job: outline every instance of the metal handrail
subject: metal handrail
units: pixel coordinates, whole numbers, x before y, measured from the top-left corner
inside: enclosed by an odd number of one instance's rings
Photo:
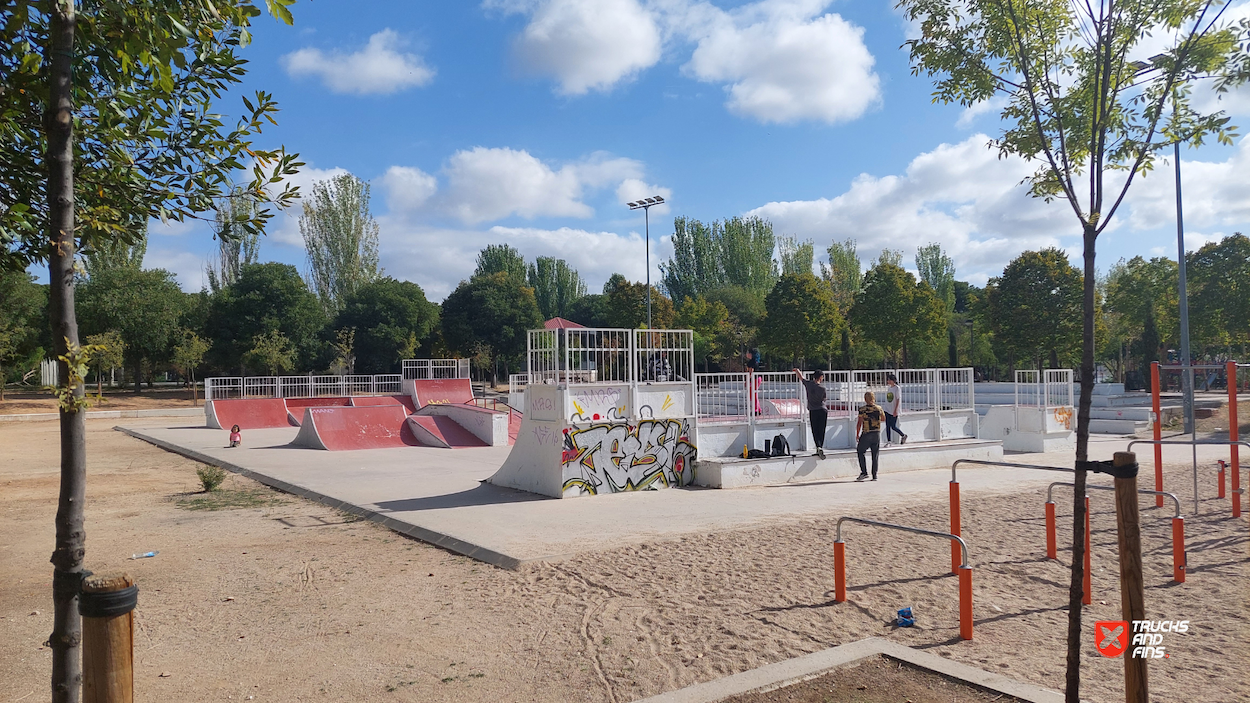
[[[1174,493],[1142,489],[1138,489],[1137,492],[1144,495],[1163,496],[1167,496],[1173,500],[1175,508],[1174,518],[1182,517],[1179,498]],[[1053,488],[1056,486],[1069,486],[1075,488],[1075,484],[1066,482],[1053,482],[1048,486],[1047,495],[1047,503],[1053,503]],[[1086,484],[1087,489],[1109,490],[1114,491],[1115,487],[1092,484]]]
[[[1250,441],[1234,440],[1191,440],[1187,441],[1183,440],[1151,440],[1137,439],[1129,442],[1126,451],[1130,451],[1134,445],[1139,444],[1179,445],[1184,446],[1204,445],[1217,446],[1232,446],[1236,445],[1243,446],[1250,448]]]
[[[972,459],[959,459],[952,463],[952,482],[957,481],[956,474],[956,468],[961,464],[970,464],[986,466],[997,466],[1067,472],[1075,472],[1075,468],[1035,465],[1020,464],[1014,463]]]
[[[957,535],[919,528],[853,517],[844,516],[837,520],[836,527],[835,542],[842,542],[841,532],[843,521],[849,521],[874,526],[883,527],[932,536],[957,541],[960,545],[962,553],[962,567],[970,567],[969,563],[968,548],[963,539]]]

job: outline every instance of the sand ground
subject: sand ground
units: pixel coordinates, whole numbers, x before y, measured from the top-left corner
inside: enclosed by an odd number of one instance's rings
[[[874,635],[1051,688],[1062,688],[1067,591],[1067,551],[1055,562],[1044,560],[1043,495],[964,494],[964,529],[975,569],[975,640],[957,640],[956,584],[945,543],[851,524],[846,530],[850,601],[833,604],[832,519],[784,521],[744,530],[657,542],[509,571],[480,564],[234,476],[226,488],[250,493],[261,506],[210,512],[179,506],[198,489],[195,463],[115,432],[108,420],[89,421],[88,568],[98,572],[128,570],[142,587],[137,617],[136,680],[137,700],[627,701]],[[1190,621],[1189,633],[1165,638],[1169,658],[1151,662],[1153,700],[1210,703],[1250,700],[1246,679],[1249,527],[1228,517],[1227,504],[1214,498],[1214,471],[1203,475],[1201,515],[1188,517],[1189,576],[1185,585],[1171,583],[1169,511],[1142,501],[1148,617]],[[0,424],[0,701],[44,701],[49,677],[50,565],[57,486],[57,422]],[[1085,615],[1083,696],[1095,702],[1122,700],[1122,661],[1102,658],[1094,651],[1093,621],[1119,618],[1114,515],[1109,492],[1093,495],[1094,603]],[[944,495],[860,515],[941,530],[948,520]],[[1070,538],[1071,493],[1060,493],[1060,544]],[[1167,477],[1187,506],[1188,467],[1175,466]],[[897,630],[891,620],[899,607],[913,606],[918,627]],[[127,556],[158,549],[156,558],[132,561]]]

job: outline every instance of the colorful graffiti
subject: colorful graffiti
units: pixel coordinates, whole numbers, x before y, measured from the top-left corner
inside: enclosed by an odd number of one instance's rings
[[[562,457],[564,492],[596,494],[655,489],[663,487],[688,485],[693,482],[696,448],[689,438],[689,421],[677,419],[643,420],[634,425],[622,422],[592,424],[588,427],[565,430]]]
[[[1073,414],[1072,408],[1068,407],[1056,407],[1053,411],[1053,416],[1056,422],[1063,425],[1065,429],[1071,430],[1071,422]]]
[[[610,420],[624,420],[626,413],[626,405],[623,400],[623,389],[618,387],[604,387],[579,389],[570,391],[569,400],[573,408],[569,419],[574,422],[584,422]]]

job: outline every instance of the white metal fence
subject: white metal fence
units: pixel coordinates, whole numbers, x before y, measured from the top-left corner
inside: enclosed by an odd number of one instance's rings
[[[205,400],[248,398],[285,398],[338,397],[376,395],[390,395],[402,393],[402,376],[397,374],[386,375],[316,376],[214,377],[205,379]]]
[[[614,328],[579,328],[552,330],[530,330],[527,339],[527,383],[569,384],[574,385],[606,383],[691,381],[694,377],[693,331],[687,330],[649,330]]]
[[[406,380],[452,379],[470,378],[470,359],[408,359],[402,361],[402,378]]]
[[[1015,370],[1015,403],[1017,407],[1051,408],[1062,407],[1070,407],[1074,405],[1074,388],[1073,371],[1069,369],[1050,369],[1046,370]]]

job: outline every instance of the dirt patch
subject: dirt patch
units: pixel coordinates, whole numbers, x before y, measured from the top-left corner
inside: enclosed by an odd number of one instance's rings
[[[131,390],[105,388],[103,399],[92,406],[90,410],[140,410],[172,408],[188,408],[203,405],[202,391],[198,401],[193,404],[189,389],[173,389],[167,388],[145,389],[141,394],[136,394]],[[48,392],[33,391],[10,391],[6,392],[4,401],[0,402],[0,414],[57,413],[56,401]],[[94,397],[97,389],[93,386],[86,389],[89,395]]]
[[[876,656],[851,665],[841,667],[823,675],[766,692],[753,692],[726,699],[723,703],[1021,703],[1017,698],[996,693],[988,693],[982,689],[886,657]]]
[[[112,430],[113,421],[88,421],[87,569],[131,572],[140,586],[136,639],[136,700],[388,701],[631,701],[875,635],[1057,691],[1063,684],[1069,549],[1061,547],[1058,562],[1045,559],[1043,489],[992,496],[965,490],[963,533],[970,545],[974,569],[975,640],[958,640],[957,586],[945,547],[925,538],[852,525],[845,530],[849,601],[832,603],[834,516],[762,524],[748,529],[687,536],[506,571],[431,547],[327,507],[276,492],[235,475],[221,489],[265,496],[281,503],[192,511],[177,502],[199,496],[198,464]],[[1215,499],[1215,472],[1202,475],[1201,515],[1187,517],[1189,576],[1185,585],[1171,582],[1170,511],[1142,501],[1148,618],[1190,620],[1189,632],[1166,641],[1169,658],[1150,663],[1153,698],[1201,703],[1249,700],[1246,621],[1248,524],[1228,517],[1228,502]],[[52,548],[59,465],[58,423],[0,423],[0,701],[40,699],[48,688]],[[1102,658],[1094,649],[1094,621],[1120,619],[1113,503],[1100,491],[1092,500],[1094,604],[1084,612],[1082,697],[1097,703],[1123,700],[1122,661]],[[857,515],[942,530],[948,517],[943,495]],[[1167,470],[1167,490],[1176,490],[1189,510],[1189,468],[1180,464]],[[1060,545],[1070,541],[1071,494],[1059,496]],[[913,606],[916,627],[895,628],[895,610]],[[127,420],[128,424],[156,426],[169,420]],[[131,561],[129,556],[151,551],[156,557]]]

